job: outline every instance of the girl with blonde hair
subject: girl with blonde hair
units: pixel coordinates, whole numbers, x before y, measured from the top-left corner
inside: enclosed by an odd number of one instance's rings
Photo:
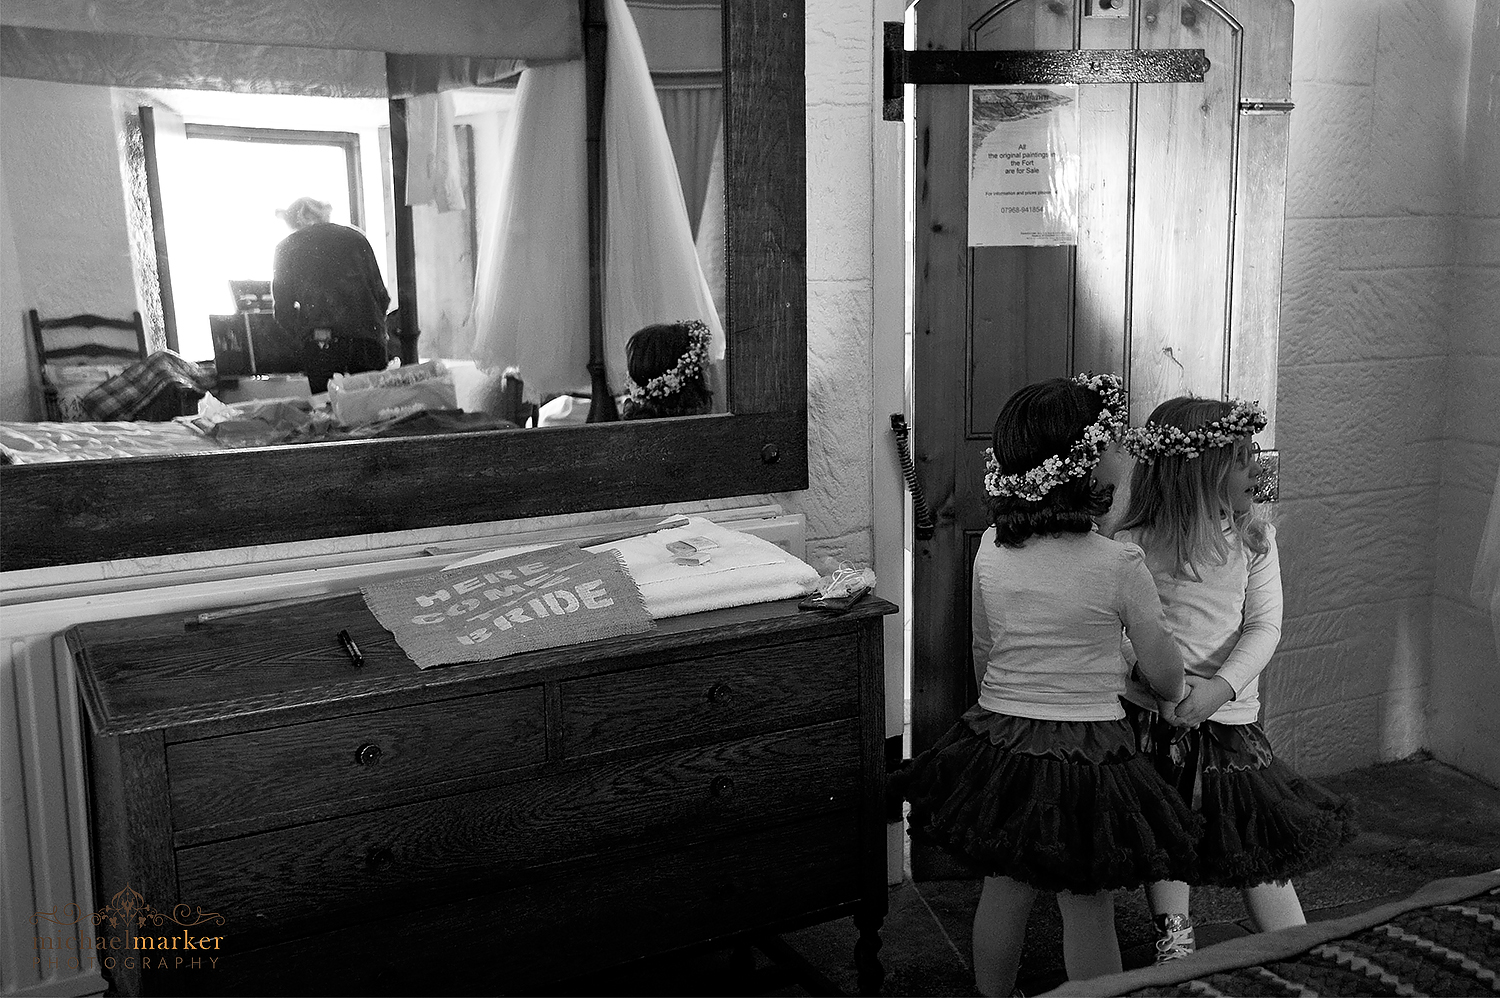
[[[1252,436],[1267,424],[1257,403],[1180,397],[1159,404],[1144,426],[1126,433],[1123,446],[1135,459],[1127,510],[1114,539],[1140,545],[1157,586],[1169,628],[1180,646],[1187,671],[1188,694],[1175,705],[1158,701],[1141,682],[1127,690],[1127,714],[1136,731],[1139,749],[1205,822],[1193,882],[1240,888],[1249,916],[1261,932],[1306,922],[1291,877],[1321,864],[1355,833],[1348,803],[1276,760],[1259,720],[1258,677],[1271,658],[1282,632],[1282,591],[1275,528],[1255,510],[1255,488],[1261,472]],[[1165,879],[1146,886],[1157,930],[1157,963],[1186,956],[1194,947],[1187,881]]]

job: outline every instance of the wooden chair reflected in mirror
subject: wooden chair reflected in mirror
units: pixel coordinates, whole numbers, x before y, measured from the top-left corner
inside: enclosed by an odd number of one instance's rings
[[[147,343],[141,314],[137,311],[128,319],[117,319],[86,313],[43,320],[35,308],[27,311],[28,328],[35,354],[34,379],[42,401],[42,419],[49,421],[77,421],[89,418],[80,405],[81,398],[99,384],[147,356]]]

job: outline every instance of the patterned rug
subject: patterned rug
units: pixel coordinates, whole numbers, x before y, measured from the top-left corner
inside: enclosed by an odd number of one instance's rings
[[[1262,996],[1316,998],[1343,996],[1460,996],[1500,994],[1500,872],[1433,882],[1406,899],[1346,918],[1232,940],[1173,963],[1065,985],[1048,995],[1151,996]]]

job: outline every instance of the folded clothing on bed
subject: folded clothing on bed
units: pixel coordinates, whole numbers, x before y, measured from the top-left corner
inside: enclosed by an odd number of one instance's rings
[[[589,547],[591,551],[617,550],[641,591],[647,611],[657,619],[734,606],[799,597],[813,591],[820,575],[811,566],[763,538],[723,527],[704,518],[691,516],[685,525],[671,527],[653,533]],[[685,545],[708,557],[697,564]]]
[[[57,418],[52,421],[87,421],[90,417],[82,403],[83,398],[100,385],[123,372],[130,365],[124,362],[117,364],[72,364],[48,363],[43,367],[44,381],[55,394],[55,409],[49,404],[49,415]]]
[[[224,447],[253,447],[312,440],[326,435],[332,419],[325,410],[316,410],[308,398],[279,398],[253,399],[226,405],[210,395],[200,403],[198,415],[185,420]]]
[[[457,410],[457,398],[454,377],[441,359],[422,363],[350,375],[333,375],[328,391],[334,419],[345,428],[356,428],[378,423],[386,423],[412,413],[427,410]]]
[[[179,391],[185,389],[200,396],[214,386],[215,376],[201,365],[187,360],[171,350],[159,350],[98,385],[81,398],[81,406],[91,419],[103,421],[132,419],[148,407],[164,391]]]

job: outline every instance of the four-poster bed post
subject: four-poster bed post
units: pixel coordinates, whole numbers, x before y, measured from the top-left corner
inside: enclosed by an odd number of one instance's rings
[[[604,356],[604,258],[606,233],[605,192],[603,173],[603,108],[605,89],[607,29],[603,0],[581,0],[585,62],[586,157],[588,176],[589,315],[589,362],[587,366],[591,379],[591,403],[587,419],[589,423],[618,421],[619,415],[614,395],[609,386]]]
[[[397,293],[399,316],[400,361],[402,365],[418,364],[420,360],[417,344],[420,333],[418,313],[413,215],[406,196],[406,185],[408,165],[408,145],[406,99],[390,98],[389,105],[392,186],[394,210]],[[394,55],[387,54],[387,80],[400,78],[393,66]]]

